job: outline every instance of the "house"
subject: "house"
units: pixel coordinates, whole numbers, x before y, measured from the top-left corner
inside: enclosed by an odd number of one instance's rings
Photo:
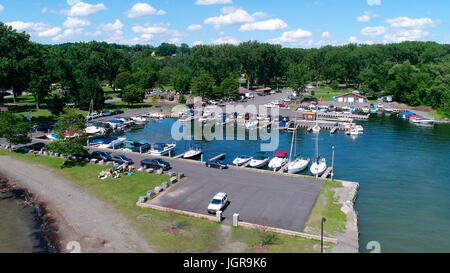
[[[368,101],[369,100],[365,97],[357,93],[351,92],[349,93],[343,94],[339,96],[334,97],[333,100],[334,101],[338,102],[353,103],[367,103]]]
[[[303,119],[307,120],[312,121],[316,120],[316,113],[314,112],[302,112],[302,115]]]

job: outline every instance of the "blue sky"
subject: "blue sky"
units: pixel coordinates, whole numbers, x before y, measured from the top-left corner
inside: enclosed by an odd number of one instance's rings
[[[108,0],[0,0],[0,21],[9,24],[18,30],[30,33],[33,41],[49,44],[68,42],[97,40],[125,44],[145,44],[158,45],[162,42],[185,43],[190,45],[231,43],[236,44],[243,41],[253,40],[281,44],[287,47],[319,47],[325,45],[339,45],[349,43],[380,43],[401,42],[406,40],[435,41],[442,43],[450,43],[450,25],[448,21],[450,10],[449,0],[435,0],[431,1],[415,0],[282,0],[275,1],[255,0],[158,0],[146,1],[142,0],[130,1]]]

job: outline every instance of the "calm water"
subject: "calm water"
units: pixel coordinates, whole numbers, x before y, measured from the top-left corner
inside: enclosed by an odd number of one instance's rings
[[[383,252],[448,252],[450,244],[450,170],[449,164],[450,154],[450,125],[437,125],[433,128],[419,127],[398,119],[395,115],[390,116],[378,115],[365,122],[360,122],[365,130],[364,134],[356,137],[351,137],[342,132],[332,135],[327,131],[322,131],[319,136],[319,150],[321,155],[327,158],[327,163],[331,164],[332,145],[336,146],[335,167],[335,178],[359,182],[361,186],[356,207],[359,213],[360,241],[360,251],[365,253],[367,243],[371,241],[379,241]],[[243,154],[252,155],[260,150],[260,141],[201,141],[196,143],[202,146],[206,158],[223,153],[227,154],[226,162],[230,163],[237,156]],[[149,122],[145,127],[124,134],[129,138],[144,139],[150,142],[172,142],[171,129],[174,119]],[[315,156],[315,135],[299,129],[296,143],[297,151]],[[280,137],[280,145],[278,151],[290,151],[292,133],[282,133]],[[175,153],[181,153],[192,142],[180,140]]]
[[[13,198],[4,200],[0,198],[0,253],[19,253],[42,252],[47,252],[42,246],[37,234],[38,230],[36,224],[32,219],[36,216],[34,208],[29,207],[19,203],[24,200]]]

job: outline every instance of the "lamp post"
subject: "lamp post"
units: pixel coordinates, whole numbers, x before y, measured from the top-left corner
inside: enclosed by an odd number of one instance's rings
[[[332,166],[331,179],[333,182],[334,174],[334,162],[335,150],[335,146],[332,146]]]
[[[325,221],[326,223],[326,219],[324,216],[321,221],[321,253],[323,253],[323,227]]]

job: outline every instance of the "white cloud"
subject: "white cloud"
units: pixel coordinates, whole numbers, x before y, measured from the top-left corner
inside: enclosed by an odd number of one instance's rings
[[[367,27],[363,28],[360,32],[362,35],[369,36],[377,36],[385,34],[387,30],[386,27],[380,26],[376,26],[378,27]]]
[[[312,36],[312,33],[306,30],[300,29],[300,28],[294,31],[288,31],[283,33],[281,37],[269,40],[269,43],[277,44],[294,43],[301,43],[301,40]]]
[[[92,37],[97,37],[103,34],[103,32],[99,30],[98,30],[94,32],[88,32],[84,35]]]
[[[157,25],[150,25],[152,26],[146,25],[142,26],[140,25],[136,25],[132,27],[133,32],[141,34],[157,34],[164,33],[168,31],[168,28],[163,25],[159,24]]]
[[[201,45],[204,43],[201,41],[196,41],[192,44],[195,46]]]
[[[178,44],[182,41],[181,38],[173,38],[169,40],[169,43],[174,44]]]
[[[380,6],[381,4],[381,0],[367,0],[367,4],[371,6],[376,5],[376,6]]]
[[[187,30],[192,31],[197,31],[202,29],[202,26],[197,24],[192,24],[188,26]]]
[[[4,9],[4,8],[0,3],[0,11],[1,13]]]
[[[225,4],[231,4],[233,3],[232,0],[197,0],[195,3],[195,5],[208,5]]]
[[[107,10],[104,4],[103,3],[95,4],[95,5],[83,2],[80,1],[72,5],[71,6],[70,10],[63,10],[62,13],[68,15],[66,16],[78,17],[82,17],[91,15],[103,10]]]
[[[213,44],[218,45],[222,44],[226,44],[239,45],[239,41],[236,38],[227,36],[228,37],[222,37],[214,41],[213,40]]]
[[[289,26],[282,20],[277,18],[278,19],[272,19],[265,21],[250,23],[245,24],[240,27],[239,31],[243,32],[250,31],[257,31],[255,30],[262,31],[271,31],[283,29]]]
[[[25,31],[29,32],[32,36],[43,37],[51,37],[61,32],[61,28],[52,26],[48,24],[40,22],[36,23],[34,22],[12,21],[14,22],[9,22],[5,23],[5,24],[10,26],[18,31]]]
[[[231,8],[225,8],[223,9],[222,10],[222,15],[215,17],[211,17],[207,18],[204,22],[206,24],[210,24],[220,28],[221,25],[225,25],[242,24],[249,23],[255,21],[255,19],[249,14],[244,10],[240,8],[239,9]]]
[[[354,36],[350,36],[349,38],[349,42],[352,43],[358,43],[358,38]]]
[[[331,33],[329,32],[322,32],[322,37],[327,38],[331,38]]]
[[[122,29],[124,25],[119,19],[117,19],[112,23],[102,24],[98,26],[97,31],[93,33],[88,33],[85,35],[90,36],[99,36],[103,34],[107,34],[109,43],[110,42],[119,42],[123,40],[124,40],[123,34],[123,30]]]
[[[137,3],[127,12],[127,16],[130,18],[134,18],[143,17],[151,15],[162,15],[166,14],[166,11],[162,10],[158,10],[146,3]]]
[[[373,13],[369,11],[365,11],[364,14],[364,15],[359,16],[355,19],[359,22],[367,22],[371,21],[371,19],[378,17],[380,16],[376,14],[373,14]]]
[[[408,17],[396,17],[398,18],[391,19],[387,19],[386,22],[392,26],[390,27],[410,27],[421,28],[434,27],[435,23],[432,19],[428,18],[417,18],[413,19]]]
[[[81,35],[83,31],[83,29],[81,28],[70,28],[68,29],[67,29],[62,33],[52,38],[52,41],[57,42],[58,42],[65,38],[71,38],[69,37],[74,36]]]
[[[386,43],[390,43],[392,42],[397,43],[407,41],[414,41],[425,37],[429,35],[429,32],[427,32],[421,29],[411,29],[409,30],[405,29],[401,29],[385,35],[383,41]]]
[[[264,18],[268,16],[267,13],[263,12],[256,12],[251,15],[255,18]]]
[[[90,21],[85,19],[72,17],[68,17],[64,23],[63,24],[64,27],[68,28],[72,28],[88,26],[90,25]]]

